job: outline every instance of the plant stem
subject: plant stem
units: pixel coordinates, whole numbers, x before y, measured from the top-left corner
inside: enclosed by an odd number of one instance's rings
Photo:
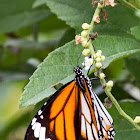
[[[134,122],[132,118],[125,113],[120,106],[117,101],[113,96],[111,93],[110,88],[109,90],[106,86],[105,91],[106,95],[109,97],[117,109],[120,114],[125,118],[132,124],[140,131],[140,126]],[[90,38],[89,33],[92,33],[94,28],[95,20],[96,16],[100,14],[101,10],[103,7],[100,7],[102,6],[98,4],[97,8],[96,9],[91,22],[90,27],[88,34],[88,39]],[[90,44],[89,45],[90,52],[92,56],[92,59],[95,54],[94,47],[93,49],[91,38],[89,41]],[[103,85],[107,84],[106,83],[105,79],[100,79],[101,84]],[[95,71],[98,71],[100,75],[101,71],[101,70],[96,68],[95,67]],[[122,1],[126,4],[126,2],[128,6],[128,2],[127,2],[123,0],[119,0]],[[99,1],[104,3],[104,0],[101,0]],[[132,9],[132,4],[131,7]]]
[[[134,122],[132,118],[124,112],[120,106],[117,101],[113,96],[110,91],[110,89],[109,91],[107,87],[106,86],[105,91],[106,95],[109,97],[115,106],[119,113],[131,123],[140,131],[140,126]],[[100,79],[101,84],[104,85],[106,83],[105,79]]]
[[[89,33],[92,33],[93,29],[94,29],[95,19],[100,13],[102,8],[101,7],[99,3],[95,11],[91,22],[90,27],[87,38],[89,39],[90,38]],[[95,52],[93,48],[91,40],[89,40],[90,45],[89,46],[90,51],[92,55],[92,57],[93,59],[93,55],[95,54]],[[104,1],[105,0],[101,0],[99,1],[103,3]]]
[[[129,8],[134,11],[138,10],[135,6],[125,0],[120,0],[118,1],[122,3]]]

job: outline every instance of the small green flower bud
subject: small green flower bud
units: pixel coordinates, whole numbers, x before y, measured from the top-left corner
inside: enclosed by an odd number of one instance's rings
[[[99,2],[98,5],[99,8],[102,9],[104,5]]]
[[[101,61],[104,61],[105,60],[105,56],[103,55],[101,55]]]
[[[101,60],[102,59],[98,57],[94,60],[96,60],[96,62],[100,62]]]
[[[84,49],[82,53],[84,56],[88,55],[90,52],[90,50],[88,49]]]
[[[82,26],[83,29],[86,30],[90,29],[90,25],[87,23],[83,23]]]
[[[81,33],[82,38],[83,37],[87,37],[88,33],[88,31],[87,30],[83,30]]]
[[[101,53],[97,52],[96,55],[96,57],[101,57]]]
[[[102,67],[102,64],[99,62],[98,61],[95,65],[96,68],[98,68]]]
[[[85,41],[83,41],[82,44],[83,47],[85,47],[89,46],[89,42]]]
[[[106,83],[107,87],[113,87],[113,81],[109,80],[111,81],[109,81]]]
[[[105,78],[105,74],[104,73],[100,73],[99,77],[101,78],[99,79],[104,79]]]
[[[102,51],[101,50],[97,50],[97,54],[98,53],[102,54]]]
[[[134,120],[135,123],[140,123],[140,116],[136,116]]]
[[[86,38],[82,36],[81,38],[81,42],[86,41],[88,41],[87,38]]]

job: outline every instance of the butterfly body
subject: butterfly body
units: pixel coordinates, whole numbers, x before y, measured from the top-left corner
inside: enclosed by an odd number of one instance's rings
[[[40,110],[39,110],[32,120],[28,128],[25,136],[25,140],[112,140],[114,139],[115,131],[113,127],[113,120],[92,89],[91,81],[90,81],[89,77],[84,75],[81,67],[78,66],[74,68],[74,73],[76,74],[75,79],[71,81],[63,86],[52,95],[47,102],[46,101]]]

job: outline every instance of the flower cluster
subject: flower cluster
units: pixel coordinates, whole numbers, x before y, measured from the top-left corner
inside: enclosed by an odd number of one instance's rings
[[[82,43],[81,41],[83,47],[88,47],[89,46],[89,42],[88,38],[87,38],[90,27],[91,26],[87,23],[83,23],[82,26],[83,31],[81,33],[81,39]]]
[[[95,66],[97,69],[101,67],[103,66],[101,65],[103,64],[100,62],[105,60],[105,56],[103,54],[102,56],[102,51],[100,50],[98,50],[97,53],[96,52],[93,58],[85,57],[85,61],[82,63],[85,67],[86,70],[88,70],[93,63],[94,61]],[[90,52],[89,49],[84,49],[82,53],[82,54],[86,55]],[[100,77],[101,79],[105,77],[105,75],[104,77],[102,73]]]
[[[90,67],[94,64],[96,70],[98,71],[98,68],[99,70],[102,66],[102,63],[101,62],[105,60],[105,56],[101,54],[103,53],[102,52],[101,50],[97,50],[97,51],[93,56],[92,58],[88,57],[87,56],[87,55],[91,53],[89,47],[91,43],[91,40],[95,40],[95,38],[99,36],[98,35],[97,33],[90,33],[90,31],[89,31],[91,27],[92,26],[87,23],[83,23],[82,26],[83,31],[82,31],[80,35],[76,35],[75,40],[76,40],[76,44],[77,44],[81,43],[83,47],[86,47],[83,51],[82,53],[85,57],[86,55],[84,62],[81,64],[85,66],[85,70],[89,70]],[[112,90],[111,89],[113,86],[113,81],[108,81],[105,86],[105,88],[108,88],[108,90]],[[97,76],[102,80],[103,79],[106,77],[104,73],[100,72]],[[97,17],[94,22],[95,22],[99,23],[99,19]]]
[[[82,24],[83,32],[82,30],[81,35],[76,35],[75,40],[76,40],[76,44],[82,43],[82,46],[85,47],[89,46],[89,43],[87,38],[90,27],[90,25],[86,23],[84,23]]]
[[[105,56],[103,54],[102,56],[102,51],[100,50],[98,50],[96,54],[95,52],[94,58],[95,62],[95,67],[98,68],[102,67],[102,63],[100,62],[105,60]]]

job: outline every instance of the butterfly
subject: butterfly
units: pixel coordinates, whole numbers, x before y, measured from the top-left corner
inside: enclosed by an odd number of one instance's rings
[[[115,131],[113,125],[113,120],[112,118],[95,93],[94,92],[92,88],[91,79],[90,81],[89,77],[84,75],[80,66],[76,66],[73,71],[74,71],[75,75],[75,79],[71,81],[64,85],[52,95],[37,113],[32,120],[26,132],[24,140],[113,140],[115,135]]]

